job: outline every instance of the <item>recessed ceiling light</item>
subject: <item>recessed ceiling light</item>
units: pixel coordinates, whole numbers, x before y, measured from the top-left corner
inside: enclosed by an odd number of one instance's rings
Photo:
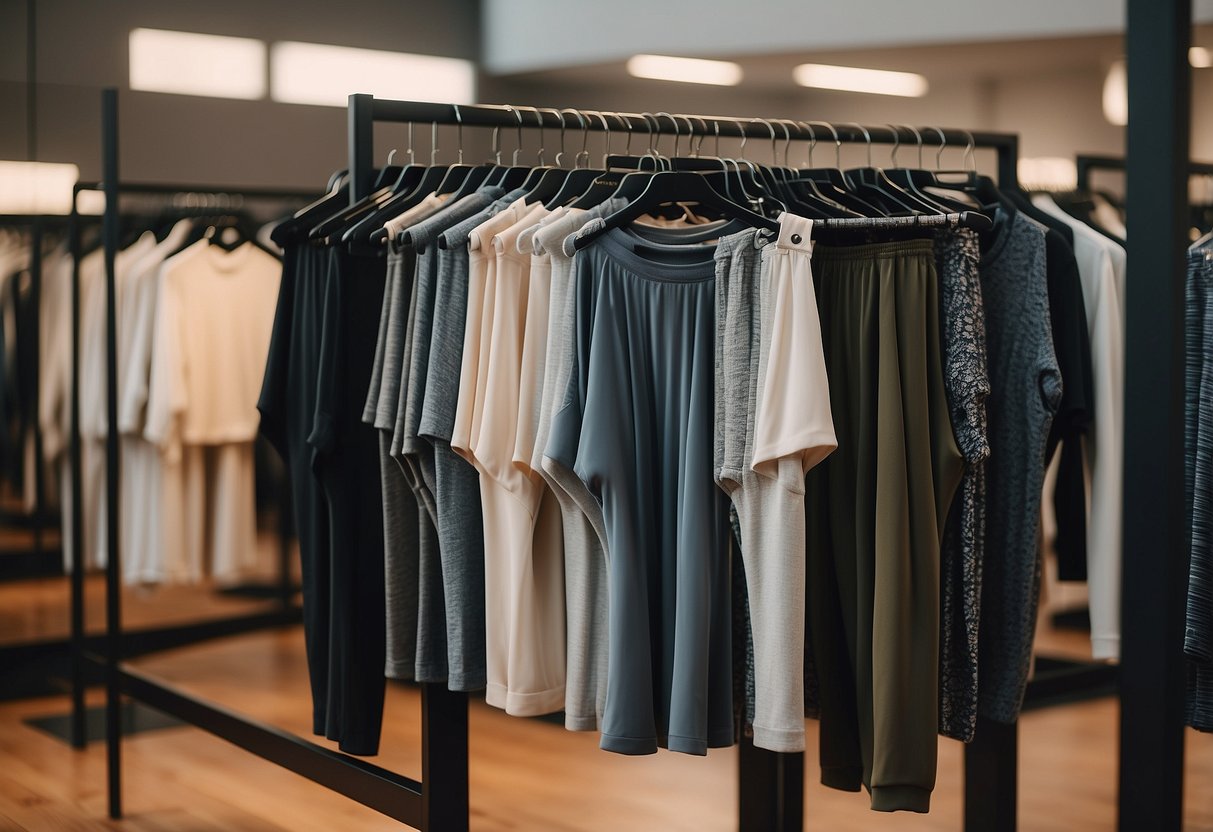
[[[795,67],[793,75],[795,82],[801,86],[855,92],[910,97],[921,97],[928,92],[928,82],[924,76],[914,73],[820,64],[806,63]]]
[[[271,98],[278,102],[346,107],[350,93],[368,93],[377,97],[436,102],[471,103],[475,97],[475,68],[471,62],[462,59],[300,42],[277,42],[271,46]]]
[[[264,98],[266,88],[266,44],[256,39],[164,30],[138,28],[131,31],[129,37],[129,62],[130,86],[132,90],[252,100]]]
[[[1200,46],[1192,46],[1189,50],[1189,62],[1192,67],[1197,68],[1206,68],[1213,67],[1213,53],[1207,48]]]
[[[681,82],[729,86],[739,85],[743,75],[741,67],[734,62],[654,55],[640,54],[628,59],[627,70],[633,77]]]
[[[0,213],[11,214],[66,214],[70,212],[73,187],[80,175],[76,164],[14,161],[0,161]]]

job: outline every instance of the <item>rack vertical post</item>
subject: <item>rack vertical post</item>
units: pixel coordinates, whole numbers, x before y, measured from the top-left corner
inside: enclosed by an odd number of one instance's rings
[[[1186,245],[1191,80],[1187,54],[1191,35],[1191,0],[1128,0],[1126,30],[1130,118],[1128,126],[1126,191],[1131,244],[1127,250],[1125,362],[1123,566],[1119,799],[1119,830],[1177,832],[1182,826],[1186,669],[1183,648],[1189,554],[1184,524],[1184,356]]]
[[[72,498],[69,517],[65,518],[73,530],[69,555],[71,564],[70,587],[71,691],[71,742],[74,748],[82,749],[86,746],[85,677],[84,562],[82,532],[83,521],[81,440],[80,433],[80,387],[79,366],[81,322],[80,262],[82,256],[78,204],[79,187],[74,187],[69,225],[69,236],[72,260],[71,291],[71,341],[69,459]]]
[[[106,88],[102,97],[103,147],[103,182],[105,201],[103,225],[106,309],[107,434],[106,445],[106,535],[106,723],[109,815],[116,820],[122,816],[121,769],[121,690],[119,674],[122,647],[120,562],[117,496],[119,492],[119,450],[117,408],[115,257],[119,244],[118,212],[119,182],[117,89]],[[76,538],[82,529],[76,528]]]

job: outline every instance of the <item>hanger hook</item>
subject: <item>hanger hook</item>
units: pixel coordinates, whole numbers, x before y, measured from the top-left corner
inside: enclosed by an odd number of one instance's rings
[[[717,118],[713,120],[713,125],[715,140],[715,154],[717,158],[721,158],[720,155],[720,122]]]
[[[898,167],[897,159],[897,155],[900,145],[900,134],[896,125],[890,124],[885,125],[890,129],[893,137],[893,147],[891,153],[891,160],[894,168]]]
[[[397,148],[392,148],[389,153],[387,159],[386,166],[390,167],[395,156],[397,152]]]
[[[785,133],[785,142],[783,154],[783,168],[790,168],[789,159],[789,153],[792,140],[790,125],[795,123],[788,119],[777,119],[777,121],[783,129]]]
[[[561,122],[560,133],[560,150],[556,157],[556,166],[562,165],[561,161],[566,153],[565,139],[566,125],[566,121],[565,116],[566,112],[575,112],[570,108],[566,108],[556,111]]]
[[[433,121],[431,131],[431,144],[430,165],[435,167],[438,149],[437,145],[438,135],[438,123]]]
[[[575,156],[574,167],[580,167],[582,158],[585,160],[585,166],[589,168],[589,159],[590,155],[587,148],[588,144],[589,123],[583,111],[575,108],[571,108],[578,119],[583,135],[583,141],[581,149]]]
[[[815,130],[811,122],[803,121],[799,121],[798,124],[804,127],[808,130],[810,137],[807,146],[807,164],[808,168],[814,168],[813,157],[813,153],[817,142]]]
[[[870,133],[865,127],[857,122],[846,122],[852,125],[864,135],[867,146],[867,159],[869,168],[873,167],[872,160],[872,141]]]
[[[965,159],[967,160],[966,169],[973,173],[976,173],[975,152],[975,139],[972,131],[964,130],[968,141],[965,151]]]
[[[414,124],[411,120],[408,124],[408,147],[407,152],[409,156],[410,164],[415,164],[415,157],[413,145]]]
[[[914,134],[917,143],[918,157],[918,168],[923,170],[923,141],[921,132],[916,128],[908,124],[903,126]]]
[[[738,158],[744,158],[744,151],[748,138],[745,131],[744,125],[740,119],[733,119],[739,130],[741,137],[741,144],[738,153]]]
[[[603,158],[602,167],[605,171],[608,167],[607,163],[610,155],[610,145],[611,131],[609,126],[609,122],[604,112],[598,111],[596,113],[601,121],[603,128],[604,135]]]
[[[458,152],[457,160],[458,164],[463,164],[463,138],[462,127],[463,125],[461,113],[458,104],[452,104],[457,125],[457,134]]]
[[[936,169],[937,171],[942,169],[941,157],[947,145],[946,136],[943,130],[938,127],[932,127],[938,134],[940,142],[936,157]]]
[[[539,141],[539,147],[536,154],[537,162],[540,167],[544,166],[545,145],[544,138],[544,120],[539,108],[535,107],[527,107],[532,110],[536,116]]]
[[[677,156],[680,142],[680,127],[673,115],[667,112],[659,112],[654,114],[655,121],[657,119],[658,130],[660,130],[660,123],[659,118],[662,116],[668,117],[671,121],[674,133],[674,139],[671,157]]]
[[[508,111],[515,116],[517,123],[516,127],[517,133],[517,143],[515,149],[512,154],[511,166],[518,167],[518,159],[522,145],[522,132],[523,122],[521,112],[511,105],[505,105]]]
[[[751,122],[757,122],[767,127],[770,133],[770,137],[772,148],[772,166],[777,164],[778,153],[776,141],[776,133],[773,125],[771,121],[763,118],[754,118]]]
[[[500,137],[500,125],[495,125],[492,134],[492,153],[496,165],[500,166],[501,160]]]
[[[699,158],[701,155],[702,144],[706,136],[707,128],[707,124],[706,120],[699,116],[684,115],[680,116],[686,120],[688,125],[688,133],[690,137],[690,144],[692,145],[691,154],[693,158]],[[698,121],[701,128],[700,133],[696,133],[695,121]],[[698,138],[697,142],[694,140]]]

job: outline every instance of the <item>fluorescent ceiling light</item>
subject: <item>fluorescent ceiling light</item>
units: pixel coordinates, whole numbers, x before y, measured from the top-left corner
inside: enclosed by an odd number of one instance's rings
[[[0,161],[0,214],[70,214],[73,187],[79,177],[78,166],[71,164],[13,161]]]
[[[627,70],[631,76],[659,80],[728,86],[735,86],[741,82],[743,74],[741,67],[734,62],[657,55],[639,54],[630,58],[627,63]]]
[[[795,82],[801,86],[846,91],[909,97],[921,97],[928,92],[928,80],[920,74],[862,68],[806,63],[795,67],[793,75]]]
[[[350,93],[369,93],[377,97],[436,102],[471,103],[475,96],[475,69],[472,62],[460,59],[298,42],[279,42],[271,45],[271,97],[278,102],[346,107]]]
[[[266,46],[262,41],[254,39],[141,28],[131,31],[129,38],[130,89],[145,91],[254,100],[264,98],[266,89]]]
[[[1189,48],[1189,62],[1192,67],[1197,68],[1206,68],[1213,67],[1213,53],[1207,48],[1199,46],[1193,46]]]

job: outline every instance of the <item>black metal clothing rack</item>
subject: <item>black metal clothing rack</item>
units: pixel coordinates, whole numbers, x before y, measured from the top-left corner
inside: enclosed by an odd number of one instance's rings
[[[1124,172],[1127,168],[1127,162],[1125,157],[1121,156],[1086,154],[1080,154],[1075,157],[1076,167],[1076,185],[1079,190],[1090,190],[1091,173],[1097,170],[1107,170]],[[1205,162],[1189,161],[1187,165],[1188,175],[1213,176],[1213,163]]]
[[[289,515],[283,506],[279,515],[281,543],[275,592],[276,608],[196,623],[153,627],[122,633],[121,654],[124,659],[224,636],[295,623],[301,618],[291,577]],[[83,534],[78,531],[72,536],[70,557],[70,628],[69,645],[71,706],[70,741],[77,749],[86,746],[86,717],[85,694],[93,666],[99,666],[109,632],[101,639],[85,632],[85,578],[88,570],[84,563]],[[309,199],[315,196],[311,191],[165,183],[118,183],[118,193],[134,195],[225,194],[264,199]],[[80,264],[82,257],[80,226],[88,216],[78,212],[79,196],[84,191],[104,191],[105,185],[97,182],[79,182],[74,186],[71,212],[68,216],[69,245],[73,263],[71,297],[72,357],[79,356],[81,323]],[[74,357],[71,366],[69,457],[72,497],[70,521],[74,529],[83,529],[79,369]],[[117,481],[110,482],[110,471],[119,465],[112,438],[107,435],[107,526],[118,527]],[[120,604],[120,554],[106,560],[106,602]],[[110,204],[107,193],[107,211],[102,215],[104,243],[109,243]],[[107,538],[108,552],[118,553],[116,532],[111,532]],[[113,364],[107,363],[108,383],[112,387],[117,377]],[[113,203],[115,230],[122,214],[117,199]],[[107,300],[107,318],[112,331],[112,320]],[[198,207],[199,212],[217,210]]]

